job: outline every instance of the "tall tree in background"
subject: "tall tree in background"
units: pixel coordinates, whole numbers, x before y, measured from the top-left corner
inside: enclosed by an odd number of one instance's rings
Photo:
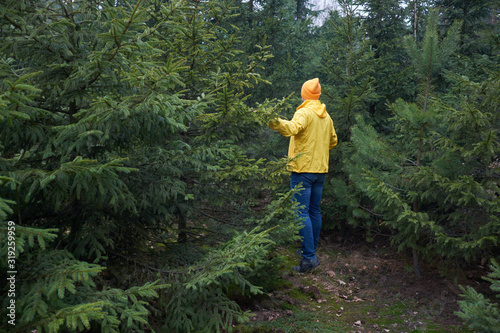
[[[247,20],[238,20],[234,23],[242,32],[245,36],[243,43],[243,49],[249,51],[254,49],[256,45],[261,45],[264,36],[266,45],[270,46],[269,50],[274,56],[266,62],[266,68],[257,71],[273,85],[259,87],[253,90],[249,103],[261,103],[266,99],[281,98],[293,92],[299,91],[302,83],[318,70],[313,66],[317,56],[314,52],[314,40],[312,20],[315,14],[309,7],[308,1],[300,0],[254,0],[253,12],[248,12],[249,7],[247,3],[238,6],[240,15],[251,17],[252,26],[246,26]]]
[[[406,55],[403,44],[403,37],[410,33],[405,22],[406,16],[405,10],[402,6],[400,0],[388,1],[366,0],[363,7],[366,14],[363,20],[363,25],[366,30],[369,45],[374,52],[375,65],[375,69],[373,73],[378,100],[370,104],[370,114],[374,122],[382,126],[386,125],[387,119],[389,116],[386,102],[393,102],[398,98],[406,99],[415,97],[417,86]]]
[[[330,180],[331,186],[325,186],[324,198],[325,204],[323,209],[327,218],[325,227],[336,228],[347,221],[353,223],[356,219],[353,214],[353,209],[357,209],[359,202],[351,196],[355,193],[349,190],[349,182],[343,171],[343,160],[350,154],[348,146],[351,134],[351,128],[355,122],[356,115],[368,116],[369,105],[378,99],[374,85],[374,79],[375,63],[374,54],[365,38],[366,34],[365,28],[362,24],[361,10],[361,1],[339,1],[341,11],[330,12],[330,16],[320,29],[321,37],[317,52],[321,55],[321,75],[322,91],[321,100],[327,105],[327,109],[333,120],[340,143],[334,155],[331,159],[331,170],[336,176]],[[331,225],[328,221],[336,221]]]
[[[236,5],[235,11],[238,15],[229,22],[232,26],[227,26],[227,30],[238,29],[243,37],[240,46],[243,52],[234,57],[245,64],[248,58],[247,54],[263,49],[272,54],[272,58],[267,59],[264,66],[259,66],[254,70],[268,83],[244,88],[249,97],[244,102],[250,106],[257,106],[271,100],[284,98],[290,96],[289,104],[283,104],[280,109],[282,117],[289,118],[293,115],[296,106],[300,104],[300,89],[303,82],[307,79],[318,75],[318,55],[315,50],[315,29],[312,25],[313,19],[316,14],[310,8],[308,1],[296,0],[254,0],[251,7],[249,2],[241,2]],[[277,160],[286,155],[287,140],[283,137],[274,135],[269,129],[253,131],[253,135],[246,143],[252,157],[259,158],[263,157]]]
[[[298,20],[302,20],[307,18],[310,14],[310,10],[308,9],[308,5],[309,1],[307,0],[296,0],[296,19]]]
[[[450,66],[459,69],[465,75],[478,81],[483,80],[487,80],[489,75],[484,69],[487,68],[494,70],[496,61],[495,48],[493,43],[487,42],[491,36],[498,32],[498,26],[493,23],[500,7],[497,1],[453,1],[437,1],[437,3],[443,10],[443,14],[440,20],[440,26],[446,29],[454,19],[459,19],[463,21],[463,25],[460,31],[459,49],[457,50],[460,56],[451,60]],[[449,81],[442,77],[439,84],[439,89],[444,92],[449,89]]]
[[[477,52],[486,53],[480,48],[489,45],[481,42],[480,37],[481,31],[488,27],[492,27],[492,18],[494,14],[493,6],[495,1],[487,0],[472,1],[458,0],[436,0],[436,5],[443,9],[443,16],[441,19],[441,24],[444,28],[448,28],[454,20],[461,20],[463,23],[460,33],[459,52],[464,55],[469,56]]]
[[[322,92],[322,98],[327,104],[339,129],[340,137],[343,141],[348,141],[350,136],[350,128],[354,123],[355,115],[362,113],[366,115],[367,105],[377,98],[374,89],[374,54],[364,37],[366,32],[362,24],[362,19],[359,12],[361,3],[349,0],[340,2],[342,12],[332,12],[330,19],[322,27],[322,47],[319,51],[321,55],[321,72],[325,86]]]
[[[401,0],[382,1],[372,0],[367,0],[363,2],[363,9],[366,13],[364,20],[365,28],[370,40],[370,44],[374,47],[374,54],[375,58],[379,58],[385,55],[392,55],[396,56],[400,52],[396,43],[401,37],[407,35],[406,27],[404,23],[405,14],[401,5]]]
[[[425,25],[427,18],[429,14],[429,9],[432,8],[433,0],[406,0],[406,8],[408,12],[408,16],[413,36],[415,41],[420,40],[423,38],[425,31]]]

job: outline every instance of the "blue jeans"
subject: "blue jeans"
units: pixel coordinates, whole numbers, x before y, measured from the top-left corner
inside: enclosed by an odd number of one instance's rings
[[[298,193],[294,197],[301,207],[299,210],[299,216],[304,219],[303,222],[303,228],[298,232],[302,238],[302,254],[304,259],[312,260],[316,259],[316,252],[322,223],[321,216],[320,203],[324,184],[326,177],[326,173],[298,173],[292,172],[290,184],[291,188],[295,188],[298,184],[302,183],[303,189]]]

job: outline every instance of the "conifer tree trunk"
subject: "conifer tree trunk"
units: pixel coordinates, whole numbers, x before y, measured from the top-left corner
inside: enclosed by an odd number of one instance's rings
[[[249,0],[249,4],[248,2],[249,8],[249,14],[248,18],[249,26],[251,29],[253,25],[253,19],[252,15],[254,11],[254,0]]]
[[[414,38],[415,42],[417,41],[417,37],[418,23],[418,16],[417,12],[418,6],[418,0],[415,0],[414,3]]]
[[[186,223],[186,219],[183,213],[179,214],[178,231],[178,240],[177,238],[178,243],[184,243],[187,241],[187,237],[186,228],[187,227]]]
[[[426,114],[427,106],[430,94],[431,74],[429,70],[426,79],[426,85],[425,89],[424,102],[422,112]],[[417,154],[416,168],[419,169],[421,165],[422,148],[423,142],[423,136],[425,128],[423,124],[420,130],[422,136],[419,140]],[[418,262],[418,254],[416,250],[417,249],[413,249],[413,253],[414,268],[417,278],[421,278],[421,275]],[[419,212],[419,204],[418,199],[415,199],[413,203],[413,212]]]
[[[417,18],[418,0],[414,0],[414,31],[413,42],[408,42],[407,48],[412,56],[416,68],[420,73],[420,77],[424,83],[422,115],[426,113],[430,96],[432,75],[432,71],[438,69],[442,64],[443,55],[448,55],[457,39],[457,33],[460,25],[454,23],[447,36],[442,42],[441,48],[437,44],[433,45],[433,40],[437,40],[438,36],[437,30],[438,16],[438,12],[433,10],[429,19],[425,39],[423,43],[423,47],[420,51],[416,48],[417,42],[417,30],[418,26]],[[422,123],[420,130],[420,136],[418,142],[416,168],[418,173],[422,164],[422,157],[423,145],[426,123]],[[412,244],[414,267],[416,276],[420,279],[420,271],[418,265],[418,261],[417,244]],[[414,199],[412,210],[417,214],[420,210],[420,203],[418,197]],[[419,59],[418,53],[423,53],[423,57]],[[437,58],[435,54],[441,54]]]
[[[414,41],[417,42],[418,22],[418,0],[414,0],[414,27],[413,31],[414,37]],[[415,248],[412,251],[414,270],[417,278],[421,279],[421,275],[418,260],[419,262],[419,257]],[[429,96],[430,88],[430,73],[428,73],[426,83],[425,93],[424,100],[423,113],[426,113],[427,104]],[[419,168],[421,164],[422,147],[423,143],[423,138],[420,138],[418,145],[416,167]],[[413,211],[418,213],[419,209],[419,204],[418,199],[415,199],[413,203]],[[423,125],[421,128],[421,134],[423,135],[425,129]]]
[[[306,1],[304,0],[297,0],[296,5],[296,18],[297,20],[301,20],[305,18],[305,12],[306,4],[305,6]]]

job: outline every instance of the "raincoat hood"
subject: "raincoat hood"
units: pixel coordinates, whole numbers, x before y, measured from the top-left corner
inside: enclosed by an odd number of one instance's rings
[[[325,118],[328,114],[326,110],[326,105],[321,103],[319,100],[306,100],[299,106],[298,106],[296,110],[298,110],[302,108],[306,108],[312,110],[317,116],[321,118]]]

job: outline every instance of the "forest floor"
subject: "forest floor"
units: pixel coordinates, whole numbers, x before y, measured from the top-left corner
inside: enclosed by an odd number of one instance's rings
[[[249,323],[237,326],[235,331],[240,333],[257,332],[459,332],[470,332],[454,313],[459,309],[457,301],[461,299],[459,285],[472,285],[482,292],[488,288],[481,277],[488,273],[485,267],[481,266],[462,273],[459,277],[445,277],[434,267],[421,265],[422,277],[417,279],[413,270],[413,263],[411,255],[396,252],[386,241],[369,243],[363,242],[346,242],[337,236],[337,241],[332,241],[332,235],[329,240],[322,239],[318,253],[320,266],[309,273],[303,274],[292,272],[292,268],[300,259],[295,253],[296,247],[292,246],[279,252],[285,257],[283,272],[275,285],[279,286],[248,306],[253,315]]]

